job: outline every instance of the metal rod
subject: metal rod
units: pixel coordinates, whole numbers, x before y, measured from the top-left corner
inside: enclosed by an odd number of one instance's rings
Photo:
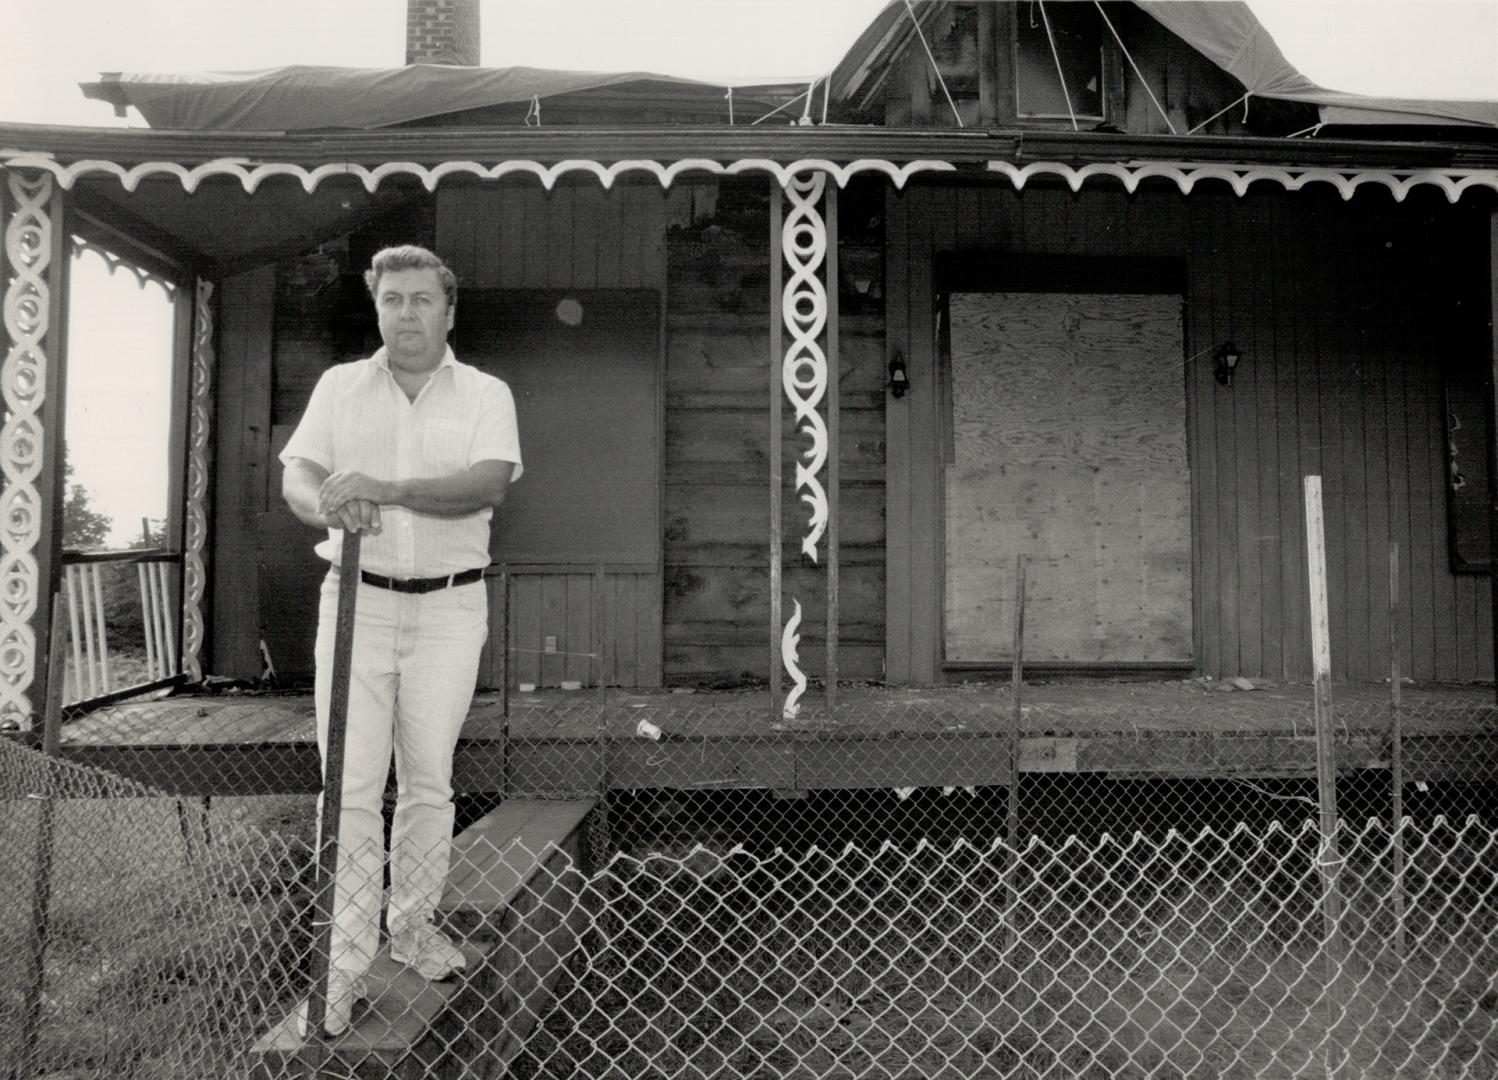
[[[1009,786],[1007,816],[1007,829],[1012,843],[1017,843],[1020,815],[1018,787],[1022,708],[1022,677],[1026,580],[1026,562],[1024,554],[1017,554],[1015,564],[1015,585],[1011,677],[1011,719],[1009,745]]]
[[[592,595],[592,638],[590,648],[590,664],[593,670],[598,710],[596,725],[598,741],[598,765],[599,775],[596,790],[601,800],[608,797],[608,739],[606,709],[606,667],[604,661],[604,594],[606,579],[604,566],[600,563],[594,571]]]
[[[1390,692],[1391,726],[1391,818],[1393,869],[1393,901],[1395,916],[1395,954],[1402,962],[1407,954],[1406,928],[1405,861],[1403,826],[1402,690],[1400,665],[1399,546],[1397,542],[1389,545]]]
[[[355,613],[359,576],[361,533],[345,529],[341,548],[327,739],[324,757],[322,811],[320,816],[314,914],[316,934],[312,959],[312,987],[307,1006],[307,1027],[310,1042],[320,1042],[327,1010],[337,869],[339,854],[338,847]]]
[[[142,628],[147,660],[148,679],[158,678],[157,663],[156,623],[154,615],[154,592],[146,564],[142,563],[136,565],[142,615]]]
[[[1498,331],[1489,332],[1489,376],[1486,380],[1487,435],[1486,446],[1488,481],[1488,554],[1490,571],[1498,571]],[[1488,222],[1489,304],[1487,313],[1490,327],[1498,327],[1498,209],[1490,211]],[[1490,623],[1492,630],[1492,656],[1495,672],[1498,672],[1498,584],[1490,589]],[[1498,701],[1498,679],[1494,681],[1495,701]],[[1491,580],[1498,583],[1498,575]]]
[[[99,667],[101,690],[107,693],[112,689],[109,660],[109,651],[102,584],[102,576],[99,566],[94,565],[89,568],[92,580],[95,604],[94,612],[97,623],[97,634],[99,646]]]
[[[1317,774],[1320,811],[1320,845],[1315,859],[1321,880],[1328,1018],[1327,1031],[1335,1030],[1339,1006],[1337,990],[1345,953],[1341,930],[1341,899],[1338,881],[1341,862],[1337,837],[1338,814],[1337,809],[1335,752],[1331,722],[1329,614],[1321,476],[1304,477],[1304,490],[1314,688],[1314,711],[1317,741]],[[1336,1068],[1328,1061],[1326,1070],[1332,1075]],[[1330,1039],[1328,1055],[1337,1040]]]
[[[164,563],[154,563],[151,568],[156,578],[159,601],[159,615],[162,638],[165,648],[163,656],[163,676],[177,673],[180,669],[176,645],[174,620],[171,615],[172,609],[171,582],[168,575],[168,565]]]
[[[90,576],[92,571],[80,568],[76,582],[78,609],[82,621],[83,652],[86,662],[78,677],[80,698],[98,696],[101,692],[98,682],[95,637],[95,623],[93,615],[93,599]],[[83,676],[87,676],[87,692],[83,688]],[[70,581],[70,589],[74,583]]]
[[[72,701],[83,700],[87,695],[84,689],[84,679],[86,675],[83,650],[83,635],[80,623],[78,577],[81,571],[71,566],[65,565],[62,569],[64,578],[71,635],[73,664],[72,671],[74,690]]]
[[[1008,747],[1008,777],[1006,835],[1010,848],[1007,873],[1011,912],[1018,902],[1015,880],[1019,855],[1020,806],[1019,795],[1019,759],[1022,713],[1022,680],[1026,578],[1026,561],[1023,553],[1018,553],[1015,562],[1013,632],[1010,688],[1011,698],[1011,718]],[[1011,952],[1017,943],[1017,932],[1011,916],[1006,918],[1006,946]]]
[[[32,903],[32,941],[28,956],[30,970],[25,981],[21,1029],[21,1058],[15,1076],[24,1078],[36,1075],[35,1055],[38,1048],[41,1020],[41,1005],[45,981],[46,953],[49,942],[52,892],[52,865],[56,819],[57,777],[54,770],[60,750],[60,738],[63,670],[65,665],[66,623],[55,615],[60,610],[61,590],[53,594],[52,617],[49,624],[48,673],[43,721],[42,750],[46,754],[43,790],[34,794],[38,808]]]
[[[826,705],[830,709],[837,705],[839,668],[840,614],[839,502],[841,468],[839,318],[838,225],[838,189],[830,177],[825,186],[824,221],[826,236],[825,274],[827,311],[826,348],[827,377],[826,404],[829,449],[828,458],[826,553],[827,616],[825,635],[826,663]]]
[[[768,680],[770,695],[770,715],[773,721],[780,721],[783,704],[781,674],[782,588],[782,408],[781,395],[783,298],[782,293],[783,259],[783,192],[779,183],[771,182],[770,289],[769,438],[769,477],[770,499],[769,548],[770,627]]]
[[[498,641],[494,653],[496,669],[495,678],[500,689],[501,701],[503,767],[502,786],[502,795],[508,797],[512,790],[509,782],[510,742],[510,652],[511,648],[508,611],[508,594],[510,575],[507,569],[501,568],[497,578],[497,587],[494,594],[497,611],[491,617],[491,625],[498,629]]]

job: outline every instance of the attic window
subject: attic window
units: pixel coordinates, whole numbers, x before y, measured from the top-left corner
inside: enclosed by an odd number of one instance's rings
[[[1105,119],[1104,99],[1105,68],[1103,50],[1105,31],[1095,5],[1075,3],[1042,3],[1030,0],[1017,6],[1015,36],[1016,113],[1019,118],[1101,121]]]

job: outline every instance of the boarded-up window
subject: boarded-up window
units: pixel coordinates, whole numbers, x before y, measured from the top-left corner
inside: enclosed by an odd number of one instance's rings
[[[658,561],[660,528],[659,297],[653,290],[517,290],[460,289],[453,345],[459,358],[503,378],[515,395],[525,472],[494,516],[490,549],[496,561],[513,564],[624,564],[654,567]]]
[[[1136,295],[958,292],[948,296],[952,406],[952,451],[946,477],[946,558],[945,655],[947,662],[990,662],[1011,656],[1015,556],[1023,552],[1028,560],[1025,659],[1086,664],[1183,662],[1192,659],[1190,502],[1179,294]]]

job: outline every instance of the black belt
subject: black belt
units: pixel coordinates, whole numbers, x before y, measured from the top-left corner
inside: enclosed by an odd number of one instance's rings
[[[436,577],[407,579],[391,578],[365,570],[360,571],[361,582],[377,587],[402,593],[421,594],[480,581],[484,573],[484,568],[474,568],[449,575]]]

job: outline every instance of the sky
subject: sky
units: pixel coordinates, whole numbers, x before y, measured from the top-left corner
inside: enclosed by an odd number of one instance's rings
[[[0,0],[0,121],[119,126],[108,105],[84,100],[76,85],[103,71],[231,71],[310,63],[355,66],[397,66],[403,62],[404,0]],[[817,75],[831,67],[886,0],[484,0],[481,9],[483,63],[609,70],[643,70],[728,81]],[[1498,98],[1498,0],[1250,0],[1250,5],[1287,55],[1305,74],[1331,89],[1399,96]]]
[[[76,85],[106,71],[244,71],[297,63],[384,67],[403,63],[405,0],[0,0],[0,122],[141,127],[139,116],[116,118],[110,106],[83,98]],[[730,83],[813,76],[829,71],[887,0],[482,0],[482,62],[605,71],[643,70]],[[164,349],[157,334],[118,332],[126,323],[163,319],[167,304],[153,285],[142,289],[128,273],[109,276],[91,255],[77,265],[68,426],[76,479],[93,491],[95,507],[115,518],[118,543],[135,538],[141,517],[165,515],[165,462]],[[1325,88],[1389,96],[1498,99],[1498,0],[1250,0],[1250,5],[1292,63]]]

